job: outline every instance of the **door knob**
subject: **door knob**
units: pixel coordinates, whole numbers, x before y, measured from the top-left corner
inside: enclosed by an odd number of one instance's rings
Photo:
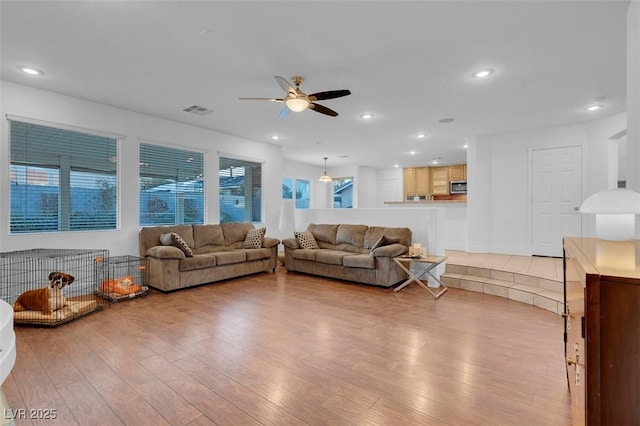
[[[580,207],[576,206],[574,206],[573,210],[575,211],[579,211],[580,209]]]

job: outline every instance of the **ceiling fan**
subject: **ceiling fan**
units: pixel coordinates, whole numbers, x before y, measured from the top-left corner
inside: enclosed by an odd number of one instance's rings
[[[297,76],[291,77],[294,85],[290,84],[287,80],[279,76],[274,76],[277,82],[287,94],[284,98],[238,98],[242,100],[263,100],[283,103],[286,105],[277,118],[282,119],[288,117],[291,112],[299,112],[310,109],[323,114],[334,117],[338,115],[336,111],[316,103],[315,101],[332,99],[350,95],[350,91],[345,89],[320,92],[307,95],[300,90],[300,86],[304,81],[303,77]]]

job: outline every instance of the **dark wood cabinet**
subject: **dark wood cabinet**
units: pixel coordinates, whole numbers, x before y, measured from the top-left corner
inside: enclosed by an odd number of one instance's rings
[[[565,354],[567,365],[567,377],[572,400],[574,424],[601,425],[640,425],[640,240],[618,242],[606,241],[593,238],[564,238],[565,339]]]

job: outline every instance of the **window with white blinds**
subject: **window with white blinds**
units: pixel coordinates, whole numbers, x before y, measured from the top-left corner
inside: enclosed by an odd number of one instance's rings
[[[153,225],[204,224],[204,154],[200,152],[180,149],[147,143],[141,143],[139,152],[140,170],[139,182],[140,202],[140,225],[145,226]]]
[[[231,158],[219,157],[219,191],[220,213],[220,222],[261,222],[262,204],[261,200],[262,192],[262,164],[249,161]]]
[[[117,138],[18,121],[10,119],[10,230],[11,234],[70,231],[105,230],[117,229]]]

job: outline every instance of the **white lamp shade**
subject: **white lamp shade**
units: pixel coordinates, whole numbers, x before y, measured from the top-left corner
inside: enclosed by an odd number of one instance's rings
[[[581,205],[580,210],[583,213],[590,213],[595,214],[599,213],[618,214],[626,214],[631,213],[636,214],[640,213],[640,194],[631,190],[620,188],[616,188],[595,193],[588,197]]]
[[[596,235],[603,240],[622,241],[634,238],[635,234],[635,215],[640,213],[640,194],[634,191],[620,188],[616,188],[595,193],[588,197],[581,205],[580,209],[581,213],[596,214]]]

